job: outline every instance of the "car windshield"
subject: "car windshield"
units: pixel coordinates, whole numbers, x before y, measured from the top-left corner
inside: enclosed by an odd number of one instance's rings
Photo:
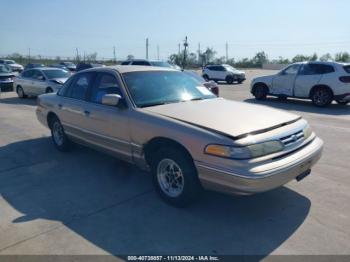
[[[182,72],[174,71],[147,71],[145,72],[132,72],[124,73],[123,76],[129,91],[135,104],[139,107],[146,107],[160,105],[164,104],[206,99],[217,98],[209,90],[202,85],[202,83],[194,78],[187,75]]]
[[[11,60],[6,60],[6,64],[15,64],[15,61]]]
[[[188,75],[198,80],[199,82],[204,83],[206,82],[200,75],[193,71],[189,71],[185,70],[184,72],[183,70],[183,73]]]
[[[229,65],[224,65],[224,67],[228,70],[233,72],[237,72],[238,70],[235,68]]]
[[[174,67],[170,64],[166,62],[160,61],[153,61],[150,63],[154,66],[163,67],[171,68]]]
[[[8,66],[1,64],[0,65],[0,73],[11,73],[12,72],[11,68],[8,67]]]
[[[70,75],[67,71],[63,70],[57,70],[59,69],[55,70],[55,69],[53,70],[43,70],[45,74],[48,78],[48,79],[63,78],[68,78]]]

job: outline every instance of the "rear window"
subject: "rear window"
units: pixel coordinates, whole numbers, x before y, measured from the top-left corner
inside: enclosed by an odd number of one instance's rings
[[[345,66],[343,67],[346,72],[349,73],[350,73],[350,65]]]

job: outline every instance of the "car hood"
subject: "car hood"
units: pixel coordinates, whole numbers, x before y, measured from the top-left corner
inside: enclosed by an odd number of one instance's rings
[[[247,103],[228,100],[221,98],[215,98],[217,99],[212,99],[169,104],[145,108],[141,109],[178,120],[232,137],[237,138],[250,134],[254,134],[264,132],[295,121],[301,118],[299,116],[283,111],[269,108],[269,107],[258,105],[254,105]]]
[[[8,66],[18,68],[23,68],[23,66],[19,64],[8,64]]]
[[[67,80],[69,78],[53,78],[55,79],[50,79],[50,81],[55,82],[59,84],[64,84]]]

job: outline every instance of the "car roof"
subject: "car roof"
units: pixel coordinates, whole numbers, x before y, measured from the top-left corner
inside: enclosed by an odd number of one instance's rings
[[[80,72],[99,71],[113,70],[118,72],[122,74],[124,73],[135,72],[154,71],[175,71],[177,72],[178,70],[170,68],[165,67],[145,66],[125,65],[117,65],[113,66],[110,66],[94,68],[83,70]]]

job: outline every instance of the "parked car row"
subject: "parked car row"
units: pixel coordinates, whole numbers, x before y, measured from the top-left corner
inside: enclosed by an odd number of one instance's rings
[[[151,170],[153,183],[157,192],[162,199],[175,206],[184,206],[194,201],[199,195],[201,188],[236,194],[251,194],[267,191],[283,185],[294,179],[300,181],[310,174],[312,167],[321,156],[323,143],[312,130],[307,121],[296,115],[262,106],[228,100],[216,97],[191,73],[163,67],[125,65],[120,66],[91,68],[72,75],[57,93],[39,95],[36,113],[39,121],[51,130],[53,144],[59,151],[69,151],[72,142],[83,144],[110,154],[147,170]],[[49,79],[47,72],[41,73]],[[40,69],[44,71],[54,69]]]

